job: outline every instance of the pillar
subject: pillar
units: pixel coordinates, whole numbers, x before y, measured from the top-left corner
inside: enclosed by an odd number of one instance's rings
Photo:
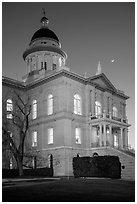
[[[109,97],[107,97],[107,114],[109,114],[110,107],[109,106]]]
[[[103,141],[105,147],[106,145],[107,138],[106,133],[106,124],[103,124],[103,131],[104,129],[103,136]]]
[[[100,147],[102,146],[102,124],[100,124],[99,127],[99,134],[100,132],[99,137],[100,141],[99,139]]]
[[[28,74],[28,59],[25,60],[26,64],[26,74]]]
[[[96,92],[95,94],[95,89],[91,91],[91,115],[94,116],[95,114],[95,98]]]
[[[28,61],[28,73],[32,72],[31,71],[31,61],[29,56]]]
[[[38,56],[36,54],[36,70],[38,70]]]
[[[112,127],[111,123],[109,126],[109,142],[110,146],[113,146],[114,145],[113,142]]]
[[[92,90],[90,90],[89,95],[89,110],[91,116],[92,114]]]
[[[120,141],[119,142],[121,143],[119,144],[121,149],[123,149],[123,128],[120,128]]]
[[[126,104],[123,104],[123,118],[126,119]]]
[[[92,137],[91,139],[92,131],[92,125],[89,124],[89,139],[90,147],[92,147]],[[88,143],[87,146],[88,148]]]
[[[124,148],[127,149],[128,149],[128,128],[125,128],[124,131]]]

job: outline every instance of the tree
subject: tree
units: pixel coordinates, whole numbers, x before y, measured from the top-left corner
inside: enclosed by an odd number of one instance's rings
[[[31,111],[31,107],[30,98],[24,94],[20,94],[20,93],[14,91],[14,96],[13,107],[8,113],[7,110],[7,99],[3,100],[3,110],[2,117],[3,115],[2,122],[2,136],[3,134],[2,142],[3,146],[8,146],[14,157],[16,161],[18,170],[19,170],[19,175],[22,176],[23,174],[23,166],[24,148],[25,140],[29,127],[29,118]],[[11,134],[12,132],[12,136],[11,138]]]

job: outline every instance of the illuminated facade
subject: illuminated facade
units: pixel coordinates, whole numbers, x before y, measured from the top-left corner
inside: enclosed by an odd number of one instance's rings
[[[12,118],[11,112],[14,107],[14,95],[12,94],[15,89],[30,97],[32,102],[32,109],[30,122],[30,126],[25,143],[30,146],[32,151],[35,152],[39,151],[42,156],[48,160],[50,154],[53,156],[54,176],[73,175],[72,164],[72,158],[78,155],[83,156],[92,156],[95,151],[100,155],[118,155],[123,165],[128,165],[128,161],[133,159],[133,156],[127,154],[128,148],[128,128],[129,126],[126,114],[126,101],[129,97],[125,95],[122,91],[116,89],[109,80],[104,73],[101,73],[101,67],[99,62],[97,74],[90,77],[85,77],[72,72],[65,64],[67,57],[66,53],[62,50],[60,41],[53,31],[51,31],[48,27],[49,20],[44,16],[41,20],[41,28],[35,32],[28,47],[23,54],[23,57],[26,64],[26,73],[23,77],[23,82],[18,81],[3,77],[3,97],[7,97],[7,117]],[[40,166],[47,166],[47,162],[42,162]],[[8,164],[11,166],[11,160]]]

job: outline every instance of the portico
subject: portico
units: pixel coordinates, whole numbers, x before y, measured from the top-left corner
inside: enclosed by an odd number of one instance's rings
[[[109,146],[120,149],[127,149],[128,145],[128,130],[129,124],[119,121],[115,120],[111,118],[107,118],[104,114],[102,118],[98,118],[90,121],[91,132],[90,139],[91,142],[90,147],[102,147]]]

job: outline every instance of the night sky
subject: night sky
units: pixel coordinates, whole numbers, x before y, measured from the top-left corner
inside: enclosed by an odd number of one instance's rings
[[[2,5],[2,67],[3,65],[2,74],[5,76],[20,80],[25,73],[25,62],[23,61],[22,54],[28,46],[34,32],[41,27],[40,20],[42,16],[42,8],[45,8],[46,12],[46,16],[49,20],[49,28],[54,31],[60,40],[63,50],[67,53],[68,57],[66,62],[66,66],[70,67],[71,71],[84,75],[85,72],[90,75],[95,75],[98,62],[99,60],[101,64],[102,70],[116,88],[124,91],[131,98],[127,100],[127,116],[130,124],[132,125],[129,129],[129,142],[134,148],[135,129],[134,131],[135,121],[135,45],[135,19],[134,2],[106,2],[108,3],[92,2],[85,3],[79,2],[76,3],[72,2],[66,3],[61,2],[41,3],[33,2],[35,3],[16,3],[4,2]]]

